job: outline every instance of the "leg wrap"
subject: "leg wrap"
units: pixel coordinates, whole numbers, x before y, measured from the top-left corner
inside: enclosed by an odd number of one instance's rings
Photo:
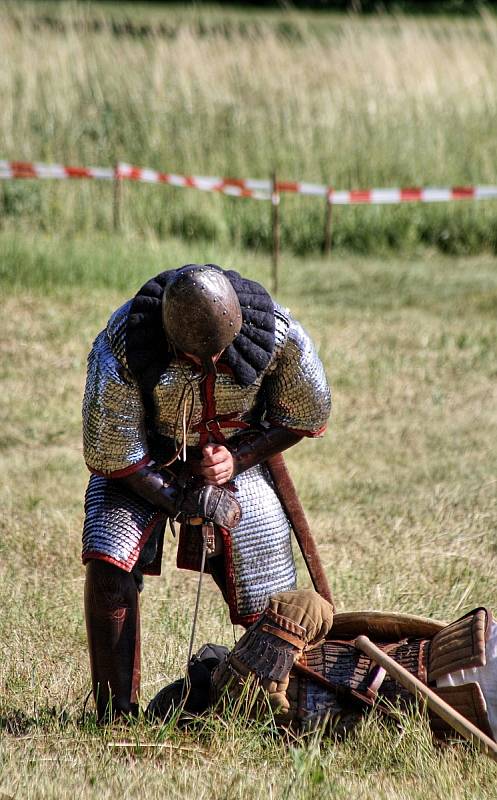
[[[87,565],[85,588],[85,612],[93,690],[99,721],[124,714],[137,714],[140,677],[140,632],[138,594],[133,575],[104,561],[92,560]]]

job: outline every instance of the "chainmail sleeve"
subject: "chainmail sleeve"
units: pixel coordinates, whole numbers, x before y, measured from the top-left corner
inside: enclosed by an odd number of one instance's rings
[[[331,409],[331,394],[322,365],[310,338],[298,322],[292,319],[286,311],[287,323],[287,331],[285,339],[277,348],[276,356],[264,379],[264,392],[266,400],[266,418],[272,424],[288,428],[309,437],[319,437],[325,430]],[[284,313],[282,309],[277,309],[277,320]]]
[[[88,370],[83,405],[83,437],[84,455],[87,466],[92,472],[110,477],[122,477],[133,472],[149,460],[145,424],[145,413],[140,389],[127,368],[122,344],[129,303],[124,305],[112,316],[106,329],[99,334],[88,357]]]

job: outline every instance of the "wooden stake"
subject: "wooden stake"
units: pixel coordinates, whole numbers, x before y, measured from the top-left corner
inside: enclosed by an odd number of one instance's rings
[[[272,230],[273,236],[272,259],[272,291],[277,294],[278,288],[278,277],[280,246],[280,217],[279,213],[280,195],[278,191],[276,172],[273,172],[272,179],[272,190],[271,194],[272,212]]]
[[[323,245],[323,256],[329,256],[331,252],[332,242],[332,211],[333,205],[331,201],[331,189],[328,189],[326,197],[324,230]]]
[[[122,194],[122,180],[119,171],[119,164],[116,164],[114,170],[113,193],[113,227],[116,232],[120,231],[121,227],[121,216]]]

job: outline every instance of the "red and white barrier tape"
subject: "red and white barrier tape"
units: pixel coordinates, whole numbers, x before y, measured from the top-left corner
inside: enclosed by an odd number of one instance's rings
[[[117,169],[118,177],[129,180],[150,183],[164,183],[174,186],[181,187],[196,188],[203,191],[217,191],[232,196],[266,200],[270,199],[270,182],[265,180],[245,180],[205,176],[185,176],[169,173],[164,173],[149,169],[134,167],[120,162]]]
[[[408,202],[445,202],[463,199],[471,199],[476,200],[497,198],[497,186],[468,186],[445,188],[430,187],[420,188],[355,190],[347,191],[335,190],[323,184],[300,182],[278,181],[275,194],[272,182],[268,180],[226,178],[207,176],[184,176],[172,173],[164,173],[150,169],[137,167],[122,163],[115,168],[85,167],[74,167],[52,164],[0,161],[0,179],[31,178],[79,179],[86,178],[109,180],[116,178],[147,183],[161,183],[179,187],[195,188],[204,191],[213,191],[236,197],[244,197],[261,200],[269,200],[284,192],[297,193],[302,195],[326,197],[332,205],[383,204],[398,204]]]
[[[32,179],[37,178],[41,179],[46,178],[65,179],[74,178],[78,179],[88,178],[109,180],[115,178],[115,172],[114,168],[87,167],[77,167],[65,166],[57,164],[47,164],[35,162],[12,162],[0,160],[0,179],[30,178]]]

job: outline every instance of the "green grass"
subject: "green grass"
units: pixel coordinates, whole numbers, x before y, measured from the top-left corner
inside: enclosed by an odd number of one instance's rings
[[[427,800],[495,797],[495,766],[463,747],[434,749],[424,720],[416,714],[402,715],[397,726],[372,715],[344,745],[318,740],[282,742],[269,725],[209,717],[199,729],[183,732],[149,726],[142,720],[133,728],[96,729],[91,701],[83,709],[90,686],[82,607],[83,571],[79,559],[83,496],[87,475],[82,459],[80,408],[87,351],[112,310],[157,271],[195,260],[214,260],[268,284],[269,265],[262,255],[209,244],[105,236],[66,238],[0,233],[2,308],[0,331],[1,420],[0,455],[0,793],[14,798],[132,798],[141,792],[145,797],[274,798],[375,798]],[[334,420],[324,440],[303,442],[286,457],[315,532],[340,611],[365,608],[392,609],[450,619],[483,602],[496,609],[497,439],[495,339],[497,332],[497,264],[494,258],[451,259],[434,255],[408,260],[341,256],[328,261],[284,257],[279,301],[289,306],[314,337],[334,388]],[[162,578],[148,578],[142,598],[143,640],[143,702],[183,672],[197,578],[174,567],[174,542],[168,537]],[[234,636],[218,592],[205,581],[197,640],[231,644]],[[308,582],[300,563],[300,584]]]
[[[104,166],[123,161],[176,173],[268,178],[275,169],[281,179],[326,182],[340,189],[424,185],[455,185],[497,182],[495,46],[497,39],[497,19],[488,10],[469,18],[375,15],[364,17],[285,10],[230,10],[190,5],[136,9],[83,4],[37,4],[4,2],[0,4],[0,49],[5,59],[0,77],[2,158]],[[358,253],[415,252],[424,245],[456,256],[496,251],[497,212],[495,202],[463,203],[334,209],[334,246]],[[164,240],[175,237],[227,247],[270,248],[269,204],[162,186],[127,185],[123,202],[123,227]],[[111,186],[91,182],[19,181],[2,183],[0,218],[7,229],[96,233],[111,229]],[[282,205],[282,243],[289,254],[316,253],[322,244],[324,205],[319,199],[285,196]]]

